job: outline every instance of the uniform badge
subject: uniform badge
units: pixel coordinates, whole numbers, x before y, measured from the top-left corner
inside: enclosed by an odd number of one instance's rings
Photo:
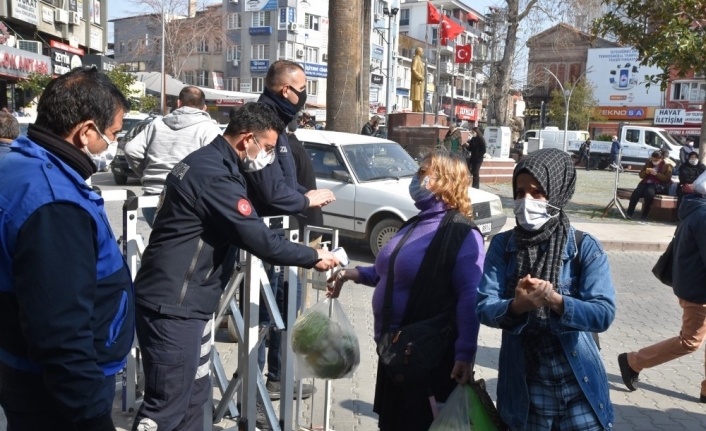
[[[243,198],[239,200],[237,204],[237,208],[240,213],[245,216],[249,216],[252,212],[252,208],[248,200]]]

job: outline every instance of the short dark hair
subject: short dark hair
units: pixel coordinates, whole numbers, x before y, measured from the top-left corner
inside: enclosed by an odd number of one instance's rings
[[[298,70],[304,71],[303,67],[299,64],[295,62],[287,60],[278,60],[273,63],[268,70],[265,80],[265,86],[273,91],[275,87],[286,85],[285,79],[285,75],[294,73]]]
[[[0,138],[13,140],[17,138],[20,133],[20,129],[19,124],[16,118],[12,115],[8,113],[4,112],[0,112]]]
[[[104,73],[100,72],[94,67],[79,67],[50,81],[40,97],[37,108],[37,117],[35,125],[63,138],[67,137],[78,124],[85,121],[93,120],[102,132],[113,123],[115,117],[120,110],[127,112],[130,108],[130,104],[126,98]]]
[[[258,102],[249,102],[242,106],[231,120],[223,134],[231,136],[243,133],[260,133],[268,130],[272,130],[276,131],[278,135],[284,133],[284,125],[275,110],[266,104]]]
[[[182,106],[187,106],[195,108],[201,110],[206,103],[205,95],[202,90],[194,86],[185,86],[180,92],[178,98]]]
[[[692,156],[696,156],[697,160],[699,157],[699,156],[698,152],[693,151],[688,154],[688,158],[692,158]]]
[[[664,158],[664,154],[659,150],[652,151],[651,158],[658,158],[662,159]]]

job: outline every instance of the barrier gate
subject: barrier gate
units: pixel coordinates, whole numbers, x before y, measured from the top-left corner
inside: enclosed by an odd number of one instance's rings
[[[285,267],[283,288],[286,308],[280,313],[270,286],[263,261],[241,249],[233,274],[226,286],[211,323],[211,362],[212,382],[220,390],[221,400],[216,404],[210,402],[205,405],[204,430],[211,430],[214,423],[218,423],[227,415],[238,420],[238,426],[229,430],[255,431],[256,401],[262,400],[267,421],[273,431],[289,431],[293,429],[312,429],[315,409],[313,397],[309,424],[300,424],[301,412],[301,397],[297,397],[296,412],[293,400],[295,379],[294,366],[294,354],[291,348],[291,329],[300,310],[296,309],[297,299],[297,267]],[[109,191],[102,192],[94,187],[105,201],[123,201],[122,250],[134,280],[146,245],[143,237],[137,233],[138,209],[156,207],[160,196],[137,196],[129,190]],[[264,378],[258,367],[258,347],[264,340],[270,327],[259,327],[260,293],[268,310],[272,328],[281,332],[281,386],[279,418],[267,393]],[[137,409],[142,400],[137,398],[136,391],[140,383],[139,347],[136,338],[117,390],[121,390],[122,400],[121,407],[123,412],[131,412]],[[231,318],[238,340],[238,362],[236,370],[229,380],[215,345],[215,333],[224,318]],[[262,221],[272,229],[284,229],[288,240],[295,242],[300,241],[298,229],[290,229],[290,216],[265,217]],[[317,301],[326,289],[326,279],[330,276],[330,271],[324,273],[308,270],[301,289],[305,292],[309,284],[317,291]],[[338,230],[308,226],[304,232],[304,244],[308,244],[312,233],[331,235],[331,241],[322,242],[323,246],[338,247]],[[330,423],[331,382],[326,380],[324,392],[324,429],[329,431]],[[241,282],[244,282],[241,313],[236,298]],[[300,379],[298,390],[301,394],[302,384]],[[302,309],[307,305],[302,300]]]

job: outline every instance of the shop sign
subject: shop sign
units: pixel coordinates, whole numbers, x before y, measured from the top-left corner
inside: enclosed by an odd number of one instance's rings
[[[683,109],[674,109],[662,108],[655,111],[654,125],[664,125],[669,126],[691,124],[701,124],[703,116],[703,112],[699,111],[687,111]]]
[[[600,107],[595,108],[595,113],[599,116],[611,120],[640,120],[648,118],[648,114],[650,113],[650,109],[646,107],[641,107],[637,106],[629,107],[600,106]]]
[[[0,45],[0,75],[24,78],[28,77],[30,73],[37,73],[47,75],[50,73],[50,61],[49,57],[2,45]]]
[[[52,75],[62,75],[77,67],[81,67],[83,63],[82,60],[84,53],[83,49],[74,48],[68,45],[53,40],[50,41],[51,51],[52,71]]]
[[[375,74],[371,74],[371,82],[372,84],[381,85],[383,84],[383,76],[381,75]]]
[[[230,98],[226,98],[224,99],[216,99],[215,101],[217,106],[232,106],[243,105],[244,103],[244,99]]]

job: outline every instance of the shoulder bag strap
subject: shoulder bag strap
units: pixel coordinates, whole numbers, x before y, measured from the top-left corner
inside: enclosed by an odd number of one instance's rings
[[[397,255],[402,246],[407,240],[415,228],[419,220],[417,218],[413,223],[408,230],[395,247],[390,256],[386,284],[385,296],[384,299],[382,313],[382,325],[381,332],[384,333],[389,330],[392,313],[393,281],[394,283],[394,263]]]

